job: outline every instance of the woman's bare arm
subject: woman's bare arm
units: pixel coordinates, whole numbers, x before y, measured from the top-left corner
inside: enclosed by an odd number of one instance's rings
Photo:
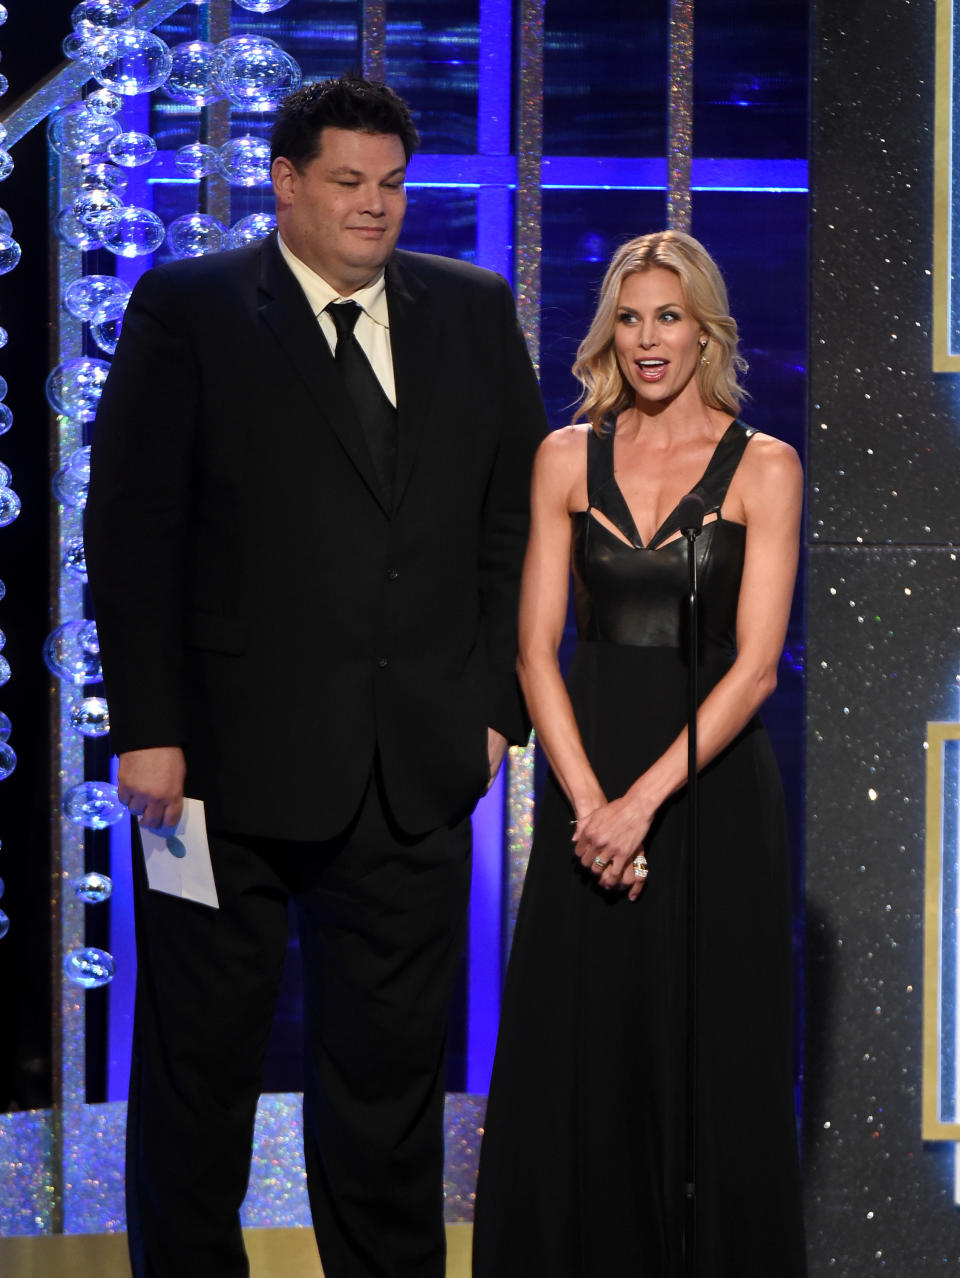
[[[520,602],[518,674],[539,743],[570,802],[577,818],[582,818],[606,801],[585,753],[570,701],[560,673],[557,657],[566,617],[569,588],[571,533],[571,497],[586,496],[586,441],[584,428],[569,427],[549,435],[539,449],[534,467],[531,498],[531,526],[523,573]]]

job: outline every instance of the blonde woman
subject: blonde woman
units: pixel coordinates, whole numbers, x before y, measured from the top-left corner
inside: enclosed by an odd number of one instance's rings
[[[677,502],[690,491],[703,498],[706,522],[696,545],[700,590],[699,790],[701,814],[699,948],[697,1218],[698,1273],[705,1278],[799,1278],[805,1273],[793,1110],[790,911],[787,849],[780,777],[757,711],[775,685],[794,584],[802,503],[800,463],[791,447],[740,422],[742,360],[720,273],[701,243],[668,230],[636,239],[620,248],[607,271],[597,311],[573,369],[584,387],[579,423],[551,434],[537,455],[521,602],[519,673],[537,735],[550,766],[514,941],[482,1153],[475,1233],[475,1278],[677,1278],[684,1273],[685,992],[686,546],[677,524]],[[566,614],[571,566],[579,643],[565,684],[556,660]]]

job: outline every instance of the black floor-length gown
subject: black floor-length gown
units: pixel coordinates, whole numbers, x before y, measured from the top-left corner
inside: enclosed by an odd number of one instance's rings
[[[680,1278],[683,1272],[685,910],[685,792],[675,795],[658,814],[645,845],[650,872],[640,899],[602,889],[572,855],[570,807],[552,775],[543,798],[513,944],[482,1150],[475,1227],[474,1278]],[[698,1273],[704,1278],[801,1278],[805,1273],[792,1086],[791,914],[785,822],[780,778],[767,736],[756,718],[700,774]],[[644,547],[613,475],[613,436],[587,439],[589,504],[623,532],[629,545],[587,512],[574,514],[573,571],[579,641],[567,682],[587,754],[607,797],[620,796],[686,725],[687,670],[684,654],[685,542],[676,539],[676,511]],[[703,499],[708,520],[696,544],[700,587],[701,697],[731,665],[746,529],[717,515],[752,431],[735,421],[724,434],[696,491]]]

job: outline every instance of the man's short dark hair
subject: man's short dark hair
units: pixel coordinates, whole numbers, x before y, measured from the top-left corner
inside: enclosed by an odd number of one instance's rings
[[[419,136],[406,103],[383,82],[368,80],[355,73],[348,73],[340,77],[310,84],[291,94],[281,104],[271,133],[271,161],[282,155],[298,169],[305,167],[319,153],[321,131],[327,127],[367,133],[396,135],[400,138],[408,162],[419,142]]]

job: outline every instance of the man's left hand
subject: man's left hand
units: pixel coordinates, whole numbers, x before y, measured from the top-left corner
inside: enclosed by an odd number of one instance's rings
[[[508,745],[507,738],[493,728],[488,727],[488,739],[487,744],[488,748],[489,778],[486,788],[488,792],[495,780],[500,768]]]

